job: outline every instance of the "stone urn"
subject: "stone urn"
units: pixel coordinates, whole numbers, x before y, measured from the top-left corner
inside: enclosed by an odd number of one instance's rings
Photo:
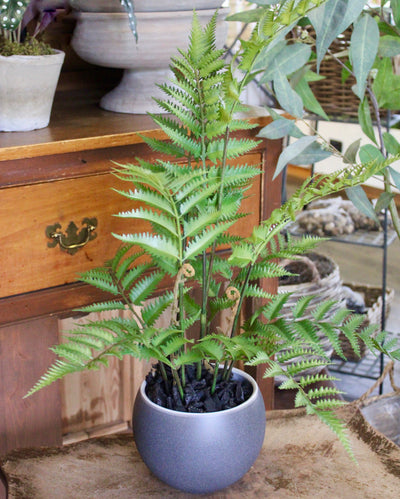
[[[171,56],[178,54],[177,49],[188,45],[194,6],[200,10],[196,11],[201,24],[205,25],[215,13],[215,9],[201,8],[201,6],[220,5],[223,0],[190,0],[175,2],[163,1],[160,10],[148,11],[151,3],[155,8],[160,4],[160,0],[149,2],[135,0],[138,35],[140,39],[136,42],[129,25],[128,16],[125,12],[103,12],[75,11],[77,22],[72,39],[71,44],[76,53],[85,61],[98,66],[124,69],[122,81],[100,100],[100,108],[115,112],[142,114],[160,111],[153,99],[162,96],[156,85],[167,81],[170,75],[169,66]],[[227,35],[228,25],[224,20],[230,9],[219,9],[216,47],[222,47]],[[84,8],[83,4],[90,4],[90,0],[79,0],[82,4],[80,8]],[[115,9],[120,10],[119,0],[115,0]],[[186,5],[186,10],[175,10],[179,6]],[[173,10],[167,10],[167,6],[172,6]],[[141,8],[148,10],[141,12]]]

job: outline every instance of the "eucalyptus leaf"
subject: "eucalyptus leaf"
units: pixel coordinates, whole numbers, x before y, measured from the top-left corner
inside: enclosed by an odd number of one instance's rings
[[[316,98],[307,82],[304,76],[298,83],[295,88],[295,90],[300,96],[303,102],[304,107],[309,111],[322,117],[329,122],[329,118]]]
[[[361,147],[359,151],[359,156],[362,163],[367,163],[372,161],[380,163],[384,163],[385,159],[380,150],[375,146],[371,144],[366,144]]]
[[[400,190],[400,172],[399,172],[392,167],[389,166],[388,168],[391,176],[396,187]]]
[[[377,23],[373,17],[369,15],[364,15],[355,23],[351,39],[350,52],[350,56],[354,73],[356,78],[355,92],[358,97],[362,100],[364,96],[367,83],[367,78],[377,55],[379,42],[379,29]]]
[[[308,165],[316,163],[325,159],[331,156],[332,154],[331,152],[323,148],[319,143],[315,141],[308,146],[300,153],[291,160],[291,163],[297,165]]]
[[[396,155],[400,154],[400,144],[397,140],[392,134],[388,132],[384,132],[383,135],[383,139],[385,147],[387,152],[392,155]]]
[[[316,141],[316,136],[304,136],[291,144],[284,149],[279,158],[273,178],[275,179],[282,171],[288,163],[290,163],[293,159],[297,157],[311,144]]]
[[[354,164],[356,161],[358,151],[360,147],[361,139],[358,139],[349,145],[344,154],[343,158],[343,162],[347,164]]]
[[[360,102],[358,110],[358,115],[359,123],[363,132],[364,132],[367,137],[375,143],[377,144],[375,134],[372,123],[370,111],[369,103],[367,98],[366,98]]]
[[[302,100],[298,94],[293,90],[288,81],[287,77],[283,74],[277,69],[275,72],[273,83],[277,99],[282,108],[292,115],[299,118],[303,116],[303,104]]]
[[[357,209],[363,213],[368,217],[374,220],[379,223],[378,219],[373,206],[369,200],[365,192],[361,186],[354,186],[356,187],[347,188],[346,193],[348,197],[352,202]]]
[[[375,212],[378,214],[384,210],[388,208],[389,205],[393,198],[394,198],[395,194],[391,192],[382,192],[379,197],[375,206]]]
[[[307,63],[311,54],[311,47],[304,44],[298,43],[296,44],[287,45],[281,48],[281,44],[275,46],[272,52],[276,54],[273,60],[260,79],[260,83],[264,83],[275,79],[275,74],[278,70],[279,74],[286,75],[292,74]]]
[[[293,129],[295,125],[295,121],[284,118],[279,118],[261,129],[257,136],[260,137],[270,139],[272,140],[282,138],[290,134]]]
[[[394,21],[397,27],[400,28],[400,0],[391,0],[390,2],[390,6],[392,10],[393,18]]]
[[[317,68],[318,72],[322,60],[331,44],[343,30],[342,23],[345,18],[346,11],[350,2],[346,0],[328,0],[328,1],[309,13],[309,18],[311,23],[314,28],[316,35]]]
[[[378,55],[382,57],[392,57],[400,54],[400,40],[398,37],[390,35],[380,36]]]

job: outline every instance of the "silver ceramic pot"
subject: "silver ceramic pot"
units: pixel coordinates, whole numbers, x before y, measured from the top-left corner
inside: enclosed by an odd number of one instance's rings
[[[159,479],[177,489],[191,493],[211,493],[229,486],[241,478],[250,468],[260,452],[264,439],[266,418],[264,402],[260,390],[252,377],[240,370],[234,368],[234,378],[246,378],[252,384],[253,393],[246,402],[232,409],[216,412],[199,414],[178,412],[161,407],[150,401],[145,392],[146,382],[143,382],[136,398],[133,414],[133,432],[138,451],[148,467]]]

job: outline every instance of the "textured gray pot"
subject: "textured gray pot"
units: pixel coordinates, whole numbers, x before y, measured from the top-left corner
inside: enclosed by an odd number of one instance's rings
[[[198,414],[177,412],[158,406],[149,400],[145,393],[146,381],[142,384],[136,399],[133,414],[133,429],[135,441],[139,452],[149,469],[161,480],[173,487],[191,493],[211,493],[229,486],[241,478],[250,468],[256,459],[263,444],[266,420],[264,404],[260,390],[252,377],[238,369],[234,369],[234,378],[245,378],[253,385],[253,394],[246,402],[234,408],[224,411]]]

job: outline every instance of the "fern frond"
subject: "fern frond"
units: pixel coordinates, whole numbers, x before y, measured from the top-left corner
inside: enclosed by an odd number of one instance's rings
[[[176,226],[173,219],[162,214],[140,207],[140,208],[118,213],[117,217],[122,218],[138,219],[140,220],[147,221],[162,227],[168,232],[170,237],[179,237]]]
[[[229,139],[227,149],[228,153],[228,159],[234,159],[253,150],[261,142],[249,139],[235,139],[233,138]],[[223,159],[223,156],[225,148],[225,144],[222,138],[221,140],[215,140],[208,145],[207,150],[207,156],[211,161],[215,163]]]
[[[172,291],[167,291],[161,296],[157,298],[153,301],[147,304],[142,308],[141,313],[144,323],[153,326],[156,320],[157,320],[173,301],[173,295]]]
[[[331,386],[324,386],[317,388],[308,390],[307,392],[307,396],[311,399],[319,399],[324,397],[328,397],[342,394],[344,392],[342,391],[341,391],[335,387]]]
[[[332,381],[336,381],[339,379],[335,377],[324,373],[316,373],[318,374],[308,375],[304,377],[301,377],[297,384],[303,388],[304,388],[310,385],[318,383],[324,383]]]
[[[184,252],[184,259],[187,260],[191,259],[203,252],[207,248],[211,245],[216,236],[221,233],[226,231],[233,224],[229,222],[225,222],[223,223],[217,224],[214,226],[205,230],[198,235],[193,238],[188,244]]]
[[[149,233],[138,233],[134,234],[121,234],[123,235],[113,234],[116,238],[124,242],[134,244],[139,246],[151,254],[159,256],[168,260],[176,261],[180,259],[180,250],[172,240]]]
[[[165,275],[161,272],[154,272],[147,276],[133,286],[133,287],[129,292],[129,297],[131,302],[135,305],[142,305],[145,300],[149,298],[151,294],[156,288]]]
[[[97,288],[117,296],[119,294],[119,290],[112,277],[109,273],[107,269],[92,269],[83,273],[79,275],[80,280]]]
[[[124,310],[126,306],[125,302],[113,300],[113,301],[100,302],[85,306],[73,310],[86,313],[99,312],[117,310]]]
[[[175,216],[174,208],[169,201],[168,198],[157,192],[153,190],[141,188],[139,189],[125,191],[114,189],[113,190],[121,195],[130,199],[134,201],[138,201],[146,204],[151,207],[167,213],[172,216]]]

